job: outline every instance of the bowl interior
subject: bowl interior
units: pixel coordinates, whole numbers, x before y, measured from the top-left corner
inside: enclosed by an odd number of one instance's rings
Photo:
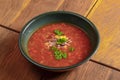
[[[48,24],[59,22],[65,22],[73,24],[79,27],[85,31],[88,35],[91,41],[92,45],[92,50],[90,54],[86,59],[85,61],[90,58],[92,54],[96,51],[99,41],[99,37],[98,32],[95,27],[89,20],[84,17],[74,13],[66,12],[48,12],[50,13],[46,13],[38,16],[34,18],[26,24],[22,31],[21,31],[19,43],[21,45],[19,45],[23,55],[26,57],[26,55],[28,59],[29,58],[27,48],[28,41],[31,36],[36,30],[45,25]],[[79,63],[79,64],[83,64],[81,63],[83,62]],[[71,34],[73,34],[72,32]]]

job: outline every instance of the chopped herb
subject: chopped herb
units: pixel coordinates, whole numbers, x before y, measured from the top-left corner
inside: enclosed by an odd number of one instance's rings
[[[57,60],[61,60],[62,58],[62,52],[59,50],[58,50],[54,52],[54,55]]]
[[[64,52],[60,50],[55,46],[52,46],[51,49],[54,53],[54,56],[56,60],[59,60],[67,58],[67,54]],[[64,45],[65,42],[67,42],[68,38],[65,37],[67,36],[62,36],[63,34],[63,32],[59,30],[54,30],[54,34],[55,32],[56,36],[58,36],[58,37],[56,41],[56,45]]]
[[[54,52],[55,59],[60,60],[64,58],[64,59],[67,58],[67,54],[64,52],[60,50],[58,50],[54,45],[53,47],[52,45],[51,50],[55,51]]]
[[[60,55],[62,53],[58,50],[54,52],[54,55]]]
[[[67,58],[67,54],[65,53],[63,53],[62,56],[63,58]]]
[[[57,44],[59,44],[57,45],[65,43],[67,40],[66,38],[61,38],[57,40]]]
[[[53,47],[52,45],[51,50],[55,51],[59,50],[54,46]]]
[[[70,52],[71,50],[71,52],[75,50],[75,48],[74,47],[70,47],[69,50]]]
[[[63,32],[59,30],[54,30],[54,33],[59,36],[63,35]]]
[[[58,61],[59,60],[63,58],[65,58],[63,59],[67,58],[67,54],[61,51],[62,50],[58,50],[54,52],[55,57]]]
[[[62,59],[62,56],[58,55],[55,55],[55,59],[60,60]]]

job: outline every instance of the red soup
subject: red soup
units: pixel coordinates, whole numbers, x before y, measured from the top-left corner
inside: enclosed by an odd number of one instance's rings
[[[77,63],[83,60],[88,56],[90,52],[91,46],[90,40],[86,33],[82,30],[74,25],[66,23],[56,23],[52,24],[46,25],[36,31],[30,38],[28,44],[28,49],[29,55],[32,59],[38,63],[39,63],[46,66],[55,67],[63,67],[72,65]]]

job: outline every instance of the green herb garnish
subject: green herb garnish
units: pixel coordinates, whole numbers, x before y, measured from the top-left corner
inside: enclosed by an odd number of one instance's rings
[[[70,47],[69,50],[70,51],[72,52],[76,49],[74,47]]]
[[[62,59],[62,56],[58,55],[55,55],[55,59],[60,60]]]
[[[68,40],[65,38],[61,38],[57,40],[57,44],[59,45],[64,43]]]
[[[62,57],[65,58],[67,58],[67,54],[66,53],[62,53]]]
[[[67,58],[67,54],[64,52],[60,50],[58,50],[54,45],[53,47],[52,45],[51,50],[55,51],[54,52],[55,59],[60,60],[64,58],[64,59]]]
[[[60,50],[56,50],[58,51],[54,51],[54,55],[60,55],[61,54]]]
[[[59,30],[54,30],[54,33],[59,36],[63,35],[63,32]]]
[[[52,45],[51,50],[55,51],[59,50],[54,46],[53,47]]]
[[[64,58],[64,59],[67,58],[67,54],[59,50],[58,50],[54,52],[55,59],[60,60]]]

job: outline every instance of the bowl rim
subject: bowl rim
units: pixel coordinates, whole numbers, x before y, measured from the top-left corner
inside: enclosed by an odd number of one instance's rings
[[[77,67],[82,64],[86,62],[95,54],[98,49],[100,41],[100,38],[99,33],[96,27],[90,20],[83,16],[79,14],[73,12],[67,11],[49,11],[51,12],[47,12],[39,15],[33,18],[25,24],[21,31],[20,31],[18,43],[19,45],[18,44],[21,53],[28,61],[37,66],[44,69],[52,71],[59,71],[64,70],[62,71],[67,70]],[[76,16],[77,17],[81,18],[89,24],[90,24],[92,28],[93,28],[96,33],[98,41],[97,39],[97,45],[91,54],[88,56],[83,60],[82,61],[72,65],[64,67],[51,67],[40,64],[36,62],[29,57],[27,55],[24,51],[22,47],[22,43],[21,45],[22,39],[22,35],[27,28],[28,28],[30,24],[34,22],[36,20],[43,16],[51,14],[59,14],[60,13],[67,14]]]

